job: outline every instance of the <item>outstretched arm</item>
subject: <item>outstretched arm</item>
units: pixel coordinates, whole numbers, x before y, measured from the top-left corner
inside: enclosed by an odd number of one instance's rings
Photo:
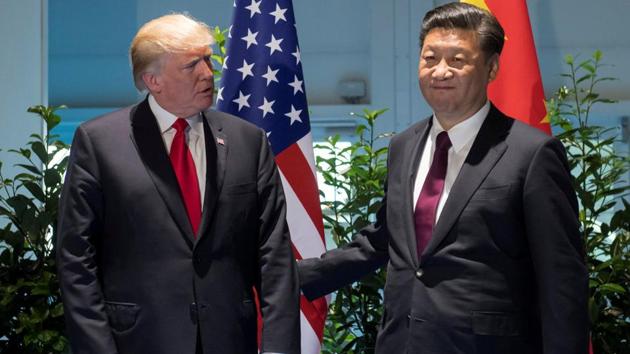
[[[383,266],[388,260],[388,253],[389,235],[387,230],[386,211],[386,196],[377,214],[376,222],[362,229],[354,238],[352,242],[340,248],[328,251],[319,258],[312,258],[301,260],[298,264],[300,283],[303,293],[308,299],[312,300],[337,290],[342,287],[355,281]]]

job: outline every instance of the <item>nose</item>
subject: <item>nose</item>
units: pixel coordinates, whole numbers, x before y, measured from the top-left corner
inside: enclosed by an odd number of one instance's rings
[[[450,67],[444,58],[440,62],[435,65],[434,70],[432,74],[432,77],[437,80],[445,80],[451,78],[453,74],[451,71]]]
[[[213,78],[213,70],[212,72],[213,67],[210,61],[206,61],[201,61],[198,66],[201,67],[199,70],[201,78],[209,80]]]

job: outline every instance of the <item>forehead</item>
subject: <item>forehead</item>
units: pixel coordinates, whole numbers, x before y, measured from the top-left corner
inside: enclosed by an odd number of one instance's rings
[[[178,51],[166,54],[167,61],[180,62],[184,62],[192,60],[208,55],[212,55],[212,50],[210,46],[204,46],[196,48]]]
[[[472,30],[444,28],[436,28],[431,30],[430,30],[424,38],[422,50],[431,49],[433,50],[438,49],[451,49],[456,48],[467,49],[476,51],[480,49],[478,41],[478,37],[476,32]]]

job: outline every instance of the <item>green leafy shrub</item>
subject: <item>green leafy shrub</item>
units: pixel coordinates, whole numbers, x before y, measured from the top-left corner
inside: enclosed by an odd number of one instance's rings
[[[222,66],[224,65],[226,57],[226,38],[228,33],[228,29],[222,29],[216,25],[212,30],[213,37],[215,41],[215,46],[218,51],[213,52],[211,57],[213,61],[219,65],[213,65],[213,72],[215,84],[215,88],[219,87],[222,74]]]
[[[332,187],[333,195],[322,201],[325,228],[329,230],[337,248],[350,242],[355,234],[361,229],[374,221],[376,211],[380,208],[386,174],[386,163],[387,147],[377,148],[377,141],[386,138],[389,134],[375,136],[374,122],[385,110],[369,111],[365,109],[363,114],[358,115],[362,122],[356,129],[356,135],[360,138],[357,142],[345,147],[341,145],[338,136],[328,138],[326,143],[317,146],[327,157],[317,157],[317,169],[323,176],[325,185]],[[367,276],[360,281],[338,290],[330,306],[324,332],[324,341],[322,345],[322,353],[328,354],[339,353],[373,353],[382,311],[382,291],[385,281],[385,269],[380,269],[375,273]]]
[[[598,75],[601,64],[602,52],[596,51],[590,58],[579,63],[570,55],[565,60],[570,72],[562,75],[568,78],[570,85],[560,88],[548,104],[552,123],[562,131],[557,136],[567,148],[568,157],[574,178],[574,185],[580,204],[579,215],[582,235],[585,243],[590,280],[589,314],[591,319],[592,339],[595,353],[628,353],[630,346],[630,212],[629,203],[624,199],[630,187],[627,178],[629,169],[628,158],[615,153],[614,144],[619,134],[618,128],[610,128],[589,124],[589,116],[594,105],[614,103],[615,101],[603,98],[595,91],[599,83],[615,79]]]
[[[55,247],[57,210],[62,184],[62,180],[67,164],[67,157],[59,158],[65,154],[68,146],[49,133],[60,121],[60,117],[54,113],[57,108],[34,106],[27,111],[37,114],[45,123],[44,135],[32,134],[29,141],[24,148],[9,151],[20,156],[23,162],[15,166],[23,171],[12,178],[7,178],[2,175],[0,161],[0,222],[3,226],[0,232],[0,353],[63,353],[69,344],[63,334],[64,330],[63,310],[55,266]]]

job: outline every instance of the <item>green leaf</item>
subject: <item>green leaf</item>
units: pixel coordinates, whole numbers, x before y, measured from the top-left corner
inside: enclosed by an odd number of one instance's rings
[[[601,284],[600,289],[602,289],[611,292],[617,293],[624,294],[626,293],[626,289],[620,285],[618,284],[611,283]]]
[[[53,170],[46,170],[45,173],[44,178],[44,182],[47,188],[51,188],[60,184],[61,184],[61,176],[57,171]]]
[[[44,202],[46,198],[44,193],[40,185],[36,183],[32,182],[24,182],[24,186],[31,194],[34,197],[38,200],[42,202]]]
[[[574,59],[573,56],[569,55],[566,55],[565,58],[565,63],[570,64],[568,65],[572,65],[574,63]]]
[[[594,76],[592,75],[585,75],[583,76],[578,79],[577,78],[576,84],[579,84],[584,81],[592,78]]]
[[[23,168],[38,176],[41,176],[41,170],[36,167],[31,165],[21,164],[16,164],[16,166]]]
[[[590,289],[594,289],[598,287],[599,287],[600,284],[601,283],[593,279],[589,279],[589,287]]]
[[[31,201],[29,199],[22,195],[17,195],[6,199],[6,203],[13,208],[16,213],[18,215],[22,213],[31,205]]]
[[[47,131],[49,132],[55,128],[61,121],[61,117],[60,116],[56,114],[52,114],[47,120]]]
[[[608,99],[603,99],[599,98],[594,100],[593,99],[593,103],[603,103],[607,104],[618,103],[618,100]]]
[[[47,159],[48,155],[44,146],[41,142],[36,141],[31,143],[31,148],[32,150],[43,163],[47,163]]]
[[[29,159],[31,156],[31,152],[30,150],[21,148],[21,149],[18,150],[14,149],[10,149],[7,151],[21,155],[27,159]]]
[[[581,64],[580,63],[580,67],[581,67],[588,71],[589,73],[593,74],[597,71],[596,70],[594,66],[590,64],[590,61],[588,61]]]

